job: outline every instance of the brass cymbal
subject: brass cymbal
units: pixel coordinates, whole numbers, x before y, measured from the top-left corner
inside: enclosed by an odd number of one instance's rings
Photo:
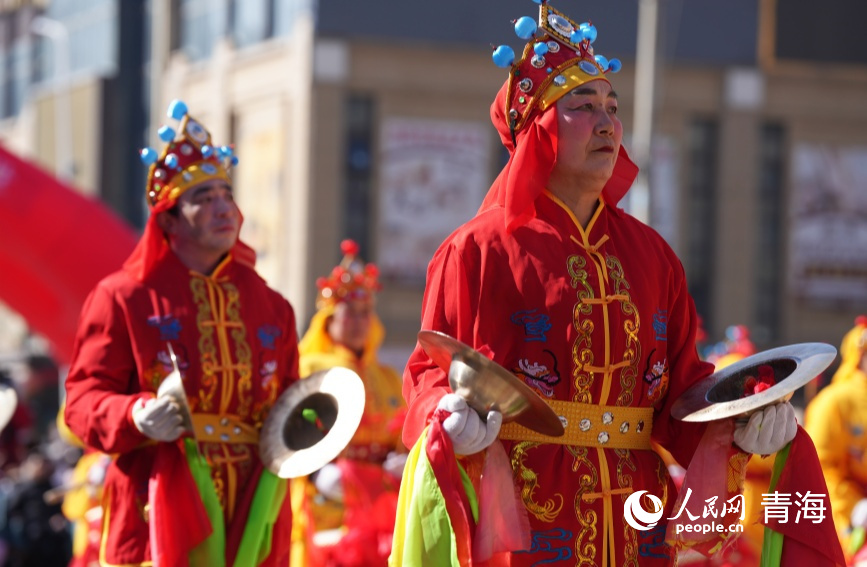
[[[365,404],[365,389],[361,379],[352,369],[335,367],[330,369],[314,373],[290,386],[278,399],[268,415],[260,432],[259,454],[264,465],[273,473],[282,478],[293,478],[307,475],[321,468],[339,455],[352,439],[361,421]]]
[[[182,418],[182,424],[186,432],[194,433],[191,411],[184,388],[181,374],[177,362],[176,356],[170,343],[167,343],[169,353],[173,366],[173,370],[160,384],[157,391],[157,397],[169,397],[180,407],[180,411]]]
[[[421,330],[418,335],[419,343],[431,359],[447,373],[452,391],[465,399],[469,405],[483,417],[492,409],[501,412],[504,422],[515,421],[528,428],[548,436],[562,436],[566,430],[554,410],[536,393],[508,370],[472,348],[443,333],[429,330]]]
[[[11,384],[2,384],[0,387],[0,432],[7,426],[15,412],[18,401],[16,392],[14,388]]]
[[[679,420],[693,422],[706,422],[736,416],[746,416],[764,407],[790,399],[794,392],[817,376],[833,362],[837,352],[835,347],[822,343],[800,343],[772,349],[746,357],[714,373],[692,386],[672,406],[671,415]],[[776,384],[759,393],[743,397],[744,382],[748,376],[757,376],[758,366],[769,365],[774,371]]]

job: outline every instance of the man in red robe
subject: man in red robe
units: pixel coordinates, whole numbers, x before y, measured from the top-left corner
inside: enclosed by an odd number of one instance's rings
[[[158,157],[153,149],[142,150],[143,160],[151,163],[146,193],[151,214],[139,244],[122,269],[104,279],[93,290],[83,308],[68,379],[65,418],[70,429],[90,447],[117,456],[106,473],[103,501],[104,517],[100,557],[101,564],[122,565],[287,565],[291,532],[291,512],[285,482],[264,469],[258,452],[259,431],[278,395],[298,378],[297,332],[293,308],[280,294],[269,288],[253,267],[255,254],[238,239],[242,218],[232,195],[229,167],[238,162],[229,146],[213,147],[208,130],[186,113],[186,105],[175,100],[168,115],[181,121],[177,132],[164,126],[160,137],[169,142]],[[162,380],[174,369],[169,348],[176,354],[192,416],[193,432],[183,430],[179,404],[155,394]]]
[[[662,461],[651,448],[651,438],[687,467],[706,427],[672,419],[671,405],[692,385],[712,372],[712,366],[700,361],[695,346],[697,318],[679,259],[656,232],[617,207],[638,172],[621,145],[622,125],[617,115],[618,99],[607,76],[620,65],[593,54],[594,26],[574,23],[542,1],[538,29],[530,17],[516,21],[517,35],[530,39],[520,61],[502,61],[503,47],[494,52],[510,73],[491,108],[492,120],[511,156],[475,217],[448,237],[430,262],[422,312],[422,328],[443,332],[480,351],[521,378],[551,405],[566,427],[564,437],[547,437],[512,422],[500,426],[496,411],[483,420],[449,389],[446,374],[418,345],[404,373],[404,392],[409,408],[403,436],[406,446],[414,445],[431,418],[451,413],[442,423],[457,455],[469,456],[465,469],[472,471],[472,458],[498,437],[508,454],[517,491],[530,520],[530,548],[510,553],[510,565],[670,565],[675,550],[666,543],[666,519],[675,516],[676,490]],[[746,452],[773,453],[795,436],[794,412],[788,403],[770,407],[755,421],[763,423],[763,436],[756,435],[757,422],[734,431],[734,438]],[[652,529],[636,530],[624,516],[626,497],[642,490],[662,501],[663,517]],[[718,514],[727,498],[739,493],[746,453],[731,445],[731,436],[719,466],[726,468],[715,509]],[[700,516],[707,503],[689,501],[685,509]],[[721,540],[708,547],[720,549]]]

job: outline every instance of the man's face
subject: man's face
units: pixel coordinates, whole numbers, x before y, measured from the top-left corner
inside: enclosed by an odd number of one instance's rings
[[[351,350],[360,353],[364,348],[370,328],[373,309],[370,300],[351,300],[339,302],[336,306],[334,313],[327,327],[328,334],[335,343],[342,345]]]
[[[234,246],[238,238],[240,226],[240,213],[234,201],[231,187],[222,180],[210,180],[187,190],[178,200],[178,216],[164,215],[165,221],[164,230],[171,236],[174,246],[207,261],[214,257],[218,259]]]
[[[618,154],[622,138],[622,125],[616,114],[618,105],[616,94],[606,80],[594,80],[579,86],[557,101],[556,108],[558,115],[558,142],[556,162],[554,168],[559,177],[580,179],[583,184],[592,180],[598,180],[601,187],[611,177]]]

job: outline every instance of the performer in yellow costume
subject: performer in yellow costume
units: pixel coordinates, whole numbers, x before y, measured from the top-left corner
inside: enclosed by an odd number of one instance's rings
[[[105,472],[112,457],[104,453],[90,449],[83,452],[76,465],[63,495],[62,513],[73,525],[73,539],[72,558],[68,567],[88,567],[99,563],[99,546],[103,516],[101,504]],[[62,404],[56,420],[59,435],[66,443],[85,450],[83,442],[71,432],[63,419],[64,404]]]
[[[405,450],[400,440],[405,407],[401,391],[401,378],[395,370],[378,362],[378,350],[384,338],[384,327],[375,312],[374,295],[380,288],[377,268],[373,263],[365,265],[357,258],[358,244],[347,239],[340,244],[344,257],[327,278],[318,278],[317,311],[299,345],[301,377],[337,366],[353,369],[365,384],[365,411],[360,425],[351,442],[338,459],[310,477],[293,481],[293,505],[296,509],[293,531],[292,565],[372,566],[385,565],[390,549],[400,477],[405,459]],[[325,534],[337,535],[329,539]]]
[[[863,535],[867,522],[867,428],[867,316],[857,317],[855,326],[844,338],[841,348],[842,362],[830,385],[823,389],[808,405],[805,417],[805,427],[814,441],[826,480],[834,521],[845,550],[855,552],[860,545],[850,540]]]

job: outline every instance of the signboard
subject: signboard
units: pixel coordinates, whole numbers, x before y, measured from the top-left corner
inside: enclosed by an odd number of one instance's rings
[[[792,290],[796,297],[811,302],[826,304],[831,303],[844,307],[862,305],[867,301],[867,146],[837,147],[813,144],[802,144],[795,148],[793,156],[793,188],[790,215],[789,267]]]
[[[391,118],[384,121],[381,136],[380,176],[377,263],[384,278],[423,285],[427,266],[433,254],[445,238],[459,226],[474,216],[491,182],[490,128],[483,123],[399,118]]]

